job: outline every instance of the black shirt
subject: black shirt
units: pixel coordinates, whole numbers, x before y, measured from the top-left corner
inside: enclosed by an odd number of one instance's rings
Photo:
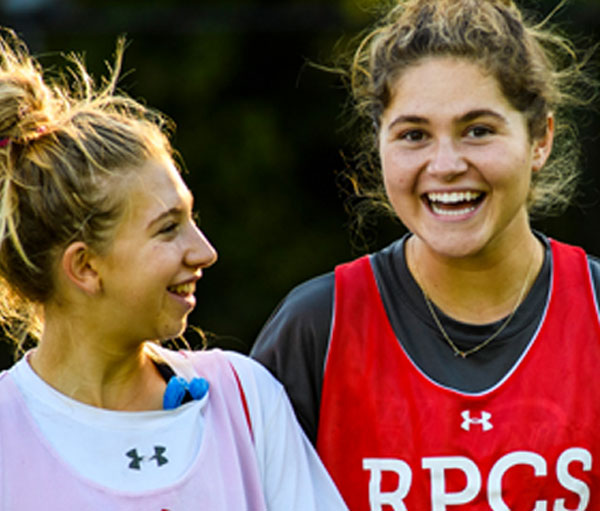
[[[386,312],[396,336],[406,353],[425,375],[438,384],[467,393],[476,394],[487,390],[500,383],[521,356],[540,326],[549,297],[552,271],[552,260],[548,238],[536,233],[545,246],[544,262],[536,281],[504,330],[486,347],[465,358],[457,357],[442,336],[427,307],[422,292],[408,269],[404,254],[404,245],[408,235],[369,257],[378,287]],[[316,440],[325,358],[329,341],[333,314],[334,292],[334,273],[330,272],[310,280],[294,288],[279,304],[261,331],[250,354],[266,366],[285,386],[298,418],[308,437],[314,444]],[[450,338],[463,350],[476,346],[499,329],[505,319],[485,325],[466,324],[452,319],[436,308],[436,312]],[[588,256],[597,304],[600,287],[600,260]]]

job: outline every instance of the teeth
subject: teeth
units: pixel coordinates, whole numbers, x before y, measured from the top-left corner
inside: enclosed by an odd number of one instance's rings
[[[432,193],[426,194],[429,201],[433,203],[438,202],[444,204],[456,204],[461,202],[477,200],[476,199],[483,195],[479,192],[465,191],[467,192],[454,192]],[[465,208],[468,209],[473,209],[471,208]]]
[[[460,209],[449,210],[441,208],[436,204],[432,202],[431,207],[434,213],[443,216],[456,216],[468,214],[476,209],[476,207],[472,206],[465,207]]]
[[[192,294],[194,291],[194,283],[187,283],[183,284],[180,284],[175,286],[171,286],[167,289],[171,292],[176,293],[174,294],[185,295]]]

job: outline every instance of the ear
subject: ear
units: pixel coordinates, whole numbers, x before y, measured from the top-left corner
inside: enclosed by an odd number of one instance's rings
[[[532,146],[533,152],[532,169],[535,173],[543,167],[551,153],[553,143],[554,131],[554,116],[550,113],[547,118],[547,124],[545,133],[541,138],[534,141]]]
[[[100,278],[94,262],[95,256],[85,242],[78,241],[70,244],[63,253],[61,261],[62,270],[69,281],[76,285],[80,289],[88,294],[94,294],[100,290]]]

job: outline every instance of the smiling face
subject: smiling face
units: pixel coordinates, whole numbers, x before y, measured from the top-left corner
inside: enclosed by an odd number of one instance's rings
[[[142,169],[126,180],[128,194],[123,217],[116,230],[113,241],[107,252],[98,258],[98,269],[101,285],[100,315],[104,317],[114,335],[128,337],[134,340],[164,339],[174,337],[182,333],[186,325],[187,317],[196,304],[194,293],[196,283],[202,274],[202,270],[215,262],[216,252],[195,224],[192,213],[193,197],[170,160],[148,161]]]
[[[379,137],[379,147],[386,190],[391,203],[400,220],[431,250],[444,257],[464,257],[479,254],[499,246],[516,246],[521,237],[530,235],[526,202],[529,191],[532,171],[539,170],[547,158],[551,145],[551,120],[545,140],[531,141],[525,116],[512,107],[501,91],[497,80],[480,66],[467,60],[448,57],[425,58],[405,71],[395,83],[391,101],[383,115]]]

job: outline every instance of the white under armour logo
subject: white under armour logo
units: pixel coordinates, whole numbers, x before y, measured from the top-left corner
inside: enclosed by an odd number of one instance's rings
[[[482,411],[480,419],[476,417],[472,418],[469,410],[466,410],[461,413],[462,418],[464,419],[461,425],[461,428],[467,431],[470,431],[470,425],[481,425],[484,432],[494,428],[490,421],[492,414],[488,412]]]

